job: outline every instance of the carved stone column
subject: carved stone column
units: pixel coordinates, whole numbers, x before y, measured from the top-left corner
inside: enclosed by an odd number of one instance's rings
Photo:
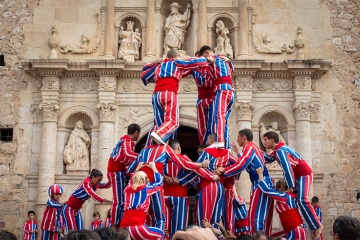
[[[247,11],[248,5],[248,0],[239,0],[239,14],[238,21],[239,25],[238,38],[238,46],[237,46],[239,50],[238,53],[239,53],[238,58],[241,59],[245,58],[249,53],[248,47],[249,37],[249,29],[248,24],[249,26],[248,19],[248,9]]]
[[[156,58],[155,53],[155,45],[156,47],[155,40],[155,0],[147,0],[147,12],[145,38],[146,38],[145,47],[145,55],[143,59],[144,62],[148,62],[153,60]]]
[[[208,40],[207,25],[206,23],[208,22],[207,19],[207,0],[202,0],[200,1],[199,2],[199,8],[198,21],[197,46],[197,50],[201,48],[201,46],[208,44]]]
[[[244,129],[246,128],[251,129],[254,107],[253,103],[249,102],[247,103],[238,103],[235,105],[237,117],[237,122],[238,128],[239,130]]]
[[[107,0],[106,22],[106,29],[105,48],[105,53],[104,58],[113,59],[115,58],[114,50],[115,34],[115,30],[114,26],[115,20],[115,0]]]

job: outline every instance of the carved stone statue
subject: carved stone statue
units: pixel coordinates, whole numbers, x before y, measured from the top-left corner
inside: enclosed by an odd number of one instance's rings
[[[294,43],[294,44],[297,49],[296,55],[296,59],[304,59],[304,53],[303,48],[305,47],[305,43],[303,38],[302,35],[303,30],[301,26],[300,25],[297,29],[297,38]]]
[[[56,48],[59,46],[60,42],[60,40],[57,34],[59,32],[54,24],[52,27],[52,34],[49,38],[48,42],[49,46],[51,49],[49,58],[52,59],[56,59],[57,57],[57,52]]]
[[[169,50],[174,49],[181,50],[184,42],[184,37],[186,32],[186,28],[187,28],[190,22],[191,8],[191,4],[189,3],[186,10],[183,15],[178,12],[179,8],[180,10],[180,5],[175,2],[170,5],[171,12],[170,15],[166,18],[165,23],[164,29],[165,33],[164,44],[164,55],[166,55]]]
[[[271,43],[271,39],[269,35],[267,34],[262,37],[262,44],[255,44],[255,47],[257,51],[261,53],[276,54],[281,54],[285,52],[290,54],[294,52],[295,48],[294,45],[289,45],[283,44],[283,46],[281,48],[277,48],[273,47]]]
[[[222,20],[218,20],[216,24],[217,41],[217,45],[214,49],[216,54],[223,54],[228,57],[231,58],[233,58],[233,49],[230,43],[230,38],[226,35],[229,34],[229,29],[225,27],[224,23]]]
[[[73,47],[69,44],[64,45],[60,47],[60,52],[65,54],[69,53],[78,54],[87,54],[94,53],[98,48],[100,46],[101,36],[100,32],[98,32],[91,37],[91,38],[84,34],[82,34],[81,39],[81,45],[77,47]]]
[[[79,121],[77,121],[74,129],[71,133],[68,143],[65,147],[63,155],[64,155],[64,163],[65,161],[67,171],[80,173],[89,172],[89,148],[91,144],[90,138],[86,132],[83,128],[83,123],[80,119]]]
[[[286,145],[286,142],[282,135],[281,134],[278,128],[278,123],[275,121],[271,123],[271,127],[266,128],[264,125],[264,123],[260,122],[260,138],[262,141],[263,135],[267,132],[272,131],[277,133],[279,137],[279,141],[284,142]]]
[[[140,33],[138,28],[136,28],[134,33],[133,26],[134,28],[134,22],[132,21],[127,21],[127,27],[126,31],[122,25],[119,32],[119,43],[120,45],[118,54],[118,58],[123,58],[127,60],[128,61],[132,62],[136,59],[139,59],[139,50],[142,41]]]

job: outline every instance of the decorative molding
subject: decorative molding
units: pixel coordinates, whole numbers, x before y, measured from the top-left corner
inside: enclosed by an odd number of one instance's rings
[[[88,77],[92,78],[93,77],[97,77],[97,74],[95,72],[91,71],[68,71],[70,72],[65,72],[63,76],[66,77],[85,77],[89,78]]]
[[[138,78],[138,79],[140,78],[141,72],[134,72],[136,73],[132,72],[124,72],[123,74],[123,72],[118,76],[121,78]]]
[[[103,103],[101,102],[97,104],[97,109],[99,109],[99,118],[100,122],[115,122],[115,111],[117,107],[115,103]]]
[[[145,26],[145,22],[140,15],[137,14],[133,12],[131,13],[126,13],[120,16],[116,22],[115,25],[116,23],[115,27],[120,28],[120,27],[125,25],[126,21],[131,20],[132,20],[136,23],[135,24],[134,28],[144,28]]]
[[[294,80],[295,90],[311,90],[312,85],[311,78],[310,76],[295,76]]]
[[[117,92],[120,93],[127,93],[131,92],[144,93],[152,93],[155,85],[151,84],[150,84],[146,86],[139,80],[120,80],[120,81],[117,88]]]
[[[44,77],[42,80],[42,85],[40,90],[59,90],[59,77],[53,76],[51,77]]]
[[[310,116],[312,104],[308,102],[304,103],[295,103],[293,106],[293,111],[296,121],[303,120],[309,121],[310,120]]]
[[[33,117],[33,122],[36,123],[41,123],[43,118],[42,110],[40,109],[38,105],[33,105],[31,111],[32,109]]]
[[[293,89],[293,85],[291,80],[285,79],[256,79],[254,82],[254,86],[253,90],[256,92],[258,91],[262,92],[267,91],[273,91],[271,92],[278,91],[290,91]]]
[[[239,13],[239,11],[237,7],[208,7],[207,10],[208,13],[217,13],[221,12],[226,13]]]
[[[235,85],[235,89],[238,90],[252,90],[253,88],[253,80],[252,76],[244,76],[238,75],[236,76]]]
[[[39,71],[40,76],[61,76],[63,73],[65,69],[63,68],[37,68],[38,73]]]
[[[321,107],[320,103],[314,103],[310,105],[310,121],[313,122],[320,122],[320,105]]]
[[[317,80],[315,79],[311,79],[311,87],[312,91],[317,91]]]
[[[100,77],[99,86],[99,91],[115,91],[116,89],[116,78],[113,76],[102,76]]]
[[[237,103],[235,106],[235,107],[237,111],[237,121],[251,121],[252,119],[254,108],[254,104],[252,103]]]
[[[98,91],[99,86],[99,82],[98,79],[62,79],[60,82],[60,90],[63,92],[93,92]]]
[[[49,121],[56,122],[58,121],[58,115],[60,107],[58,103],[40,103],[39,108],[41,111],[42,109],[43,122]]]
[[[197,93],[197,85],[196,85],[194,80],[192,79],[184,79],[180,81],[179,88],[179,93]]]

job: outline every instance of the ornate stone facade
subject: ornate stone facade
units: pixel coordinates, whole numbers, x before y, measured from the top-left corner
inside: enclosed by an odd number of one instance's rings
[[[127,124],[134,121],[142,125],[144,136],[152,124],[153,114],[151,104],[152,86],[143,86],[139,78],[144,62],[163,56],[165,18],[170,14],[170,4],[174,1],[160,0],[135,1],[65,1],[61,5],[56,1],[29,1],[26,6],[20,1],[4,1],[0,5],[0,23],[3,33],[0,37],[0,54],[5,54],[5,66],[0,66],[0,74],[3,86],[0,90],[0,128],[14,128],[13,142],[0,142],[0,172],[3,189],[0,190],[0,226],[19,235],[28,210],[36,209],[39,220],[48,197],[46,191],[50,183],[61,183],[65,187],[64,202],[84,176],[65,174],[62,152],[72,129],[66,125],[66,119],[72,115],[71,122],[75,122],[85,116],[89,124],[86,130],[92,140],[90,165],[106,172],[106,161],[118,138],[125,133]],[[181,48],[191,56],[203,43],[215,47],[217,42],[217,35],[214,27],[220,19],[229,30],[228,36],[234,52],[234,85],[237,96],[230,123],[232,141],[236,140],[236,131],[246,126],[254,130],[254,141],[259,144],[259,122],[264,115],[271,112],[281,113],[284,118],[288,144],[295,147],[309,163],[316,167],[313,190],[320,198],[324,213],[325,235],[329,232],[333,220],[337,215],[346,214],[360,217],[360,210],[356,198],[358,183],[353,176],[359,175],[358,171],[360,151],[358,147],[359,101],[358,75],[355,71],[359,56],[356,19],[360,16],[354,0],[344,1],[317,1],[307,0],[285,1],[283,5],[272,1],[253,1],[233,0],[221,2],[202,0],[192,2],[190,19]],[[117,58],[120,38],[117,33],[124,21],[132,21],[141,30],[142,46],[139,50],[139,59],[132,63]],[[181,81],[179,94],[180,110],[180,123],[196,128],[195,105],[197,95],[196,86],[191,78]],[[279,49],[285,44],[291,50],[290,45],[294,45],[294,54],[264,54],[256,50],[253,39],[254,34],[261,36],[268,34],[272,37],[271,47]],[[88,227],[93,209],[105,212],[108,207],[89,202],[84,207],[85,226]],[[249,182],[240,183],[241,193],[248,199]],[[188,1],[177,1],[180,5],[179,11],[184,14]],[[101,190],[100,194],[106,196],[110,192]],[[281,176],[277,169],[273,174],[277,177]],[[64,46],[65,52],[61,52],[58,46]],[[56,32],[51,28],[56,22]],[[49,59],[49,46],[52,52]]]

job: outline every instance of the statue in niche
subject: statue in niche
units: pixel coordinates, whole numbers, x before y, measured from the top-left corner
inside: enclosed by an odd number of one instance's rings
[[[127,21],[127,27],[126,31],[122,25],[119,32],[119,39],[120,37],[119,43],[120,45],[118,54],[118,58],[123,58],[127,60],[128,61],[133,62],[136,58],[136,60],[139,59],[139,49],[141,45],[142,41],[140,33],[138,28],[136,28],[134,32],[133,28],[134,26],[134,21]]]
[[[69,53],[78,54],[88,54],[93,53],[97,50],[100,45],[101,38],[101,34],[99,32],[95,34],[91,37],[91,38],[84,34],[81,35],[81,45],[77,47],[73,47],[69,44],[64,45],[60,47],[60,52],[65,54]]]
[[[295,48],[294,45],[290,45],[282,44],[284,45],[280,48],[276,48],[272,46],[272,41],[269,35],[267,34],[262,37],[262,44],[255,44],[255,47],[258,52],[262,53],[277,54],[281,54],[285,52],[290,54],[294,52]]]
[[[298,26],[297,31],[297,38],[294,43],[294,44],[297,49],[296,58],[299,59],[304,59],[304,53],[303,48],[305,47],[305,43],[303,38],[302,35],[303,30],[301,26]]]
[[[48,42],[49,46],[51,49],[49,58],[52,59],[56,59],[57,57],[57,53],[56,49],[57,49],[60,43],[60,40],[57,34],[58,32],[57,28],[54,24],[52,27],[52,34],[49,38]]]
[[[263,135],[267,132],[272,131],[277,133],[279,137],[279,141],[284,142],[286,145],[286,142],[282,135],[281,134],[278,128],[278,122],[275,121],[271,123],[271,126],[266,129],[266,128],[263,122],[260,122],[260,138],[262,143]]]
[[[65,161],[67,171],[89,171],[89,148],[91,144],[90,137],[83,128],[83,123],[80,119],[79,121],[77,121],[74,129],[71,133],[68,143],[65,147],[63,155],[64,155],[64,163]]]
[[[230,38],[226,35],[229,34],[229,29],[225,27],[224,23],[222,20],[218,20],[216,24],[217,44],[217,45],[214,49],[216,54],[223,54],[228,57],[231,58],[233,58],[233,49],[230,43]]]
[[[164,47],[164,55],[166,55],[169,50],[173,49],[182,50],[182,46],[184,42],[184,37],[186,32],[186,28],[187,28],[190,22],[191,10],[191,4],[189,3],[185,12],[182,14],[179,13],[180,5],[175,2],[170,5],[171,12],[165,21],[164,32],[165,30]],[[179,51],[180,53],[185,54],[185,51]]]

